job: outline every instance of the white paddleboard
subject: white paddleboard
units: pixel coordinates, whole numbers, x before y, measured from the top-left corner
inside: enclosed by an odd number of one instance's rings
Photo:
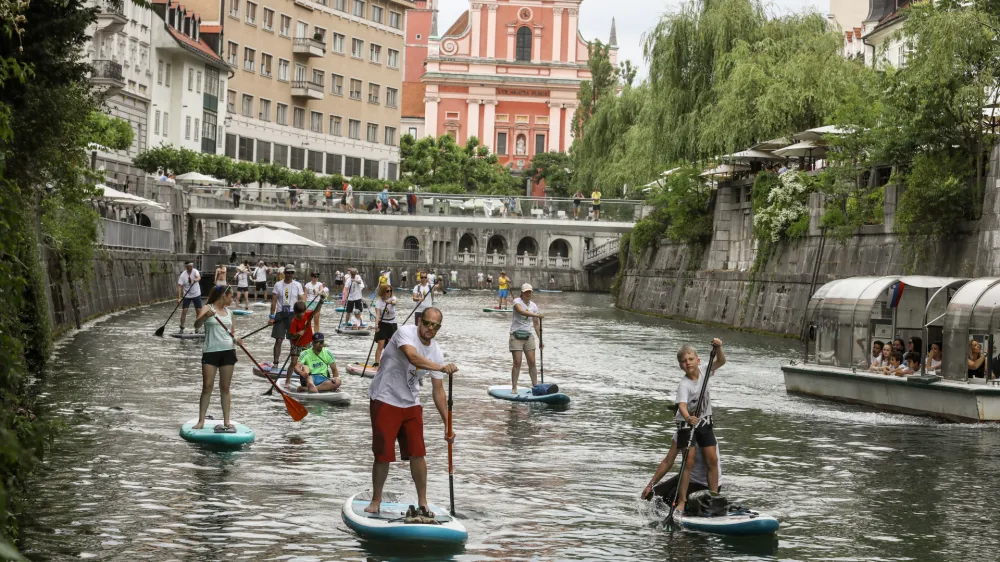
[[[367,513],[363,510],[369,505],[371,497],[370,492],[363,492],[347,498],[342,509],[342,517],[345,523],[360,536],[365,539],[396,543],[449,545],[463,545],[468,539],[468,532],[460,522],[449,515],[443,509],[432,504],[427,507],[435,514],[435,524],[414,523],[405,523],[404,517],[409,505],[415,505],[416,501],[406,502],[401,494],[384,492],[380,512],[376,514]]]
[[[276,381],[278,388],[286,392],[292,397],[299,401],[308,402],[320,402],[332,404],[336,404],[349,405],[352,401],[350,394],[342,390],[337,392],[322,392],[314,393],[306,391],[302,392],[297,392],[298,382],[298,375],[292,377],[290,385],[286,387],[284,378],[283,377]],[[282,398],[277,393],[273,393],[272,397]]]

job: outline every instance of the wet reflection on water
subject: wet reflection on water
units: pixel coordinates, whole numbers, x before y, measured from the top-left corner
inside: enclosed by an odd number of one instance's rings
[[[88,557],[106,560],[217,560],[225,558],[301,560],[646,560],[749,560],[773,557],[804,560],[994,559],[997,548],[993,500],[997,495],[998,427],[944,424],[786,395],[778,366],[799,354],[797,343],[647,318],[615,311],[606,295],[538,295],[545,313],[545,374],[574,399],[567,409],[514,404],[488,398],[486,386],[508,382],[507,317],[480,312],[491,300],[486,293],[464,292],[440,299],[446,318],[439,338],[448,358],[462,368],[455,381],[456,507],[470,533],[470,543],[459,552],[418,552],[361,542],[340,520],[340,506],[348,496],[370,486],[370,440],[365,379],[343,375],[355,402],[349,407],[313,406],[303,423],[291,422],[281,401],[262,397],[267,383],[250,375],[250,362],[241,353],[233,388],[234,418],[256,430],[258,440],[247,450],[226,453],[203,450],[178,438],[178,426],[198,413],[200,344],[151,336],[173,305],[160,305],[106,318],[61,341],[54,362],[62,366],[44,382],[43,408],[69,425],[34,482],[37,501],[24,529],[26,551],[36,561]],[[725,339],[729,363],[712,382],[727,496],[738,503],[777,515],[783,523],[777,539],[737,539],[660,531],[648,505],[635,499],[668,446],[673,426],[669,406],[680,375],[674,353],[683,342],[707,351],[712,334]],[[447,505],[446,450],[441,423],[433,411],[425,413],[431,501]],[[341,363],[364,359],[370,341],[332,335],[332,348]],[[257,360],[270,360],[270,341],[263,332],[247,343]],[[387,488],[411,491],[405,465],[394,465]],[[266,314],[236,319],[238,333],[260,327]],[[337,318],[332,314],[322,320],[329,332]],[[220,416],[216,393],[211,411]]]

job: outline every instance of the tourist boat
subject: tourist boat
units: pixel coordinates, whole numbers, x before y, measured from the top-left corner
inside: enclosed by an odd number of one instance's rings
[[[848,277],[827,283],[812,295],[806,312],[804,357],[782,367],[787,392],[871,406],[882,410],[927,416],[958,422],[1000,421],[1000,387],[989,373],[1000,372],[1000,357],[992,342],[1000,342],[1000,278],[963,279],[920,276]],[[868,371],[873,340],[889,343],[898,336],[906,341],[915,336],[923,341],[921,372],[907,377],[888,376]],[[987,357],[984,378],[969,378],[967,362],[972,339],[979,341]],[[925,363],[927,350],[933,342],[942,342],[942,364],[940,370],[928,373]]]

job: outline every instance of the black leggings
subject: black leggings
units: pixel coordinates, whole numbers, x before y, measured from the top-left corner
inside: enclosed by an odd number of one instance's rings
[[[678,479],[678,475],[676,474],[656,485],[653,490],[655,495],[658,496],[668,504],[674,501],[675,494],[677,493]],[[707,486],[689,479],[688,490],[688,495],[699,491],[708,490]],[[721,492],[722,487],[720,484],[719,491]]]

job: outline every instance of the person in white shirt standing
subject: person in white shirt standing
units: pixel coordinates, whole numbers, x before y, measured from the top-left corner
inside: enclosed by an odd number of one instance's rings
[[[399,441],[401,461],[408,460],[418,499],[419,514],[426,517],[435,516],[429,510],[426,496],[427,478],[426,451],[423,432],[423,410],[418,397],[423,376],[431,375],[433,400],[443,422],[447,423],[447,396],[443,381],[445,375],[453,376],[460,369],[454,364],[445,364],[442,351],[433,339],[440,329],[443,317],[440,310],[432,307],[425,310],[419,326],[402,326],[390,340],[384,351],[379,369],[369,388],[371,421],[373,434],[372,447],[374,458],[372,473],[373,490],[372,501],[365,511],[371,513],[379,513],[383,490],[389,471],[390,463],[395,462],[395,443]],[[453,443],[455,435],[452,431],[445,439]]]
[[[458,277],[458,271],[456,270],[451,270],[450,273],[450,285],[455,285],[457,289]]]
[[[244,309],[249,310],[249,282],[250,276],[248,263],[245,262],[238,266],[235,276],[237,287],[237,293],[236,306],[238,307],[241,300],[244,302]]]
[[[256,303],[263,302],[267,297],[267,278],[269,270],[264,261],[261,260],[253,271],[254,287],[254,299]],[[257,297],[260,294],[262,298]]]
[[[181,307],[180,326],[180,333],[184,333],[187,310],[189,306],[194,306],[196,316],[203,307],[201,299],[201,292],[199,282],[201,278],[200,272],[195,268],[192,260],[185,262],[185,271],[180,274],[178,281],[177,301],[182,303]],[[197,334],[197,327],[195,331]]]
[[[433,286],[429,284],[429,274],[417,271],[417,276],[419,284],[414,287],[412,294],[412,300],[418,303],[414,311],[415,325],[419,325],[422,315],[428,308],[433,307]]]
[[[521,288],[521,295],[513,301],[512,322],[509,332],[509,350],[512,356],[513,364],[511,372],[512,394],[517,394],[517,386],[522,360],[522,353],[527,358],[530,378],[533,386],[538,384],[535,356],[535,350],[540,347],[534,336],[539,332],[540,320],[544,315],[539,313],[537,305],[531,301],[533,287],[526,283]]]
[[[350,268],[346,279],[347,289],[347,299],[346,313],[348,316],[347,322],[349,326],[355,326],[359,327],[363,326],[362,313],[364,306],[364,302],[363,291],[365,287],[364,281],[356,269]],[[357,321],[352,323],[352,319]]]
[[[308,310],[315,311],[312,316],[313,332],[319,332],[321,310],[318,306],[320,301],[324,299],[328,291],[324,284],[319,281],[320,273],[313,270],[311,274],[311,281],[304,286],[306,302],[308,303]]]
[[[482,289],[484,288],[484,276],[483,272],[479,271],[477,275],[477,288],[481,290]]]
[[[305,302],[305,293],[301,284],[294,279],[295,269],[293,264],[288,264],[283,269],[283,280],[276,283],[272,290],[272,298],[269,319],[269,323],[272,327],[271,337],[275,340],[273,351],[273,362],[278,365],[282,345],[285,338],[289,337],[288,333],[293,315],[292,308],[297,301]]]

